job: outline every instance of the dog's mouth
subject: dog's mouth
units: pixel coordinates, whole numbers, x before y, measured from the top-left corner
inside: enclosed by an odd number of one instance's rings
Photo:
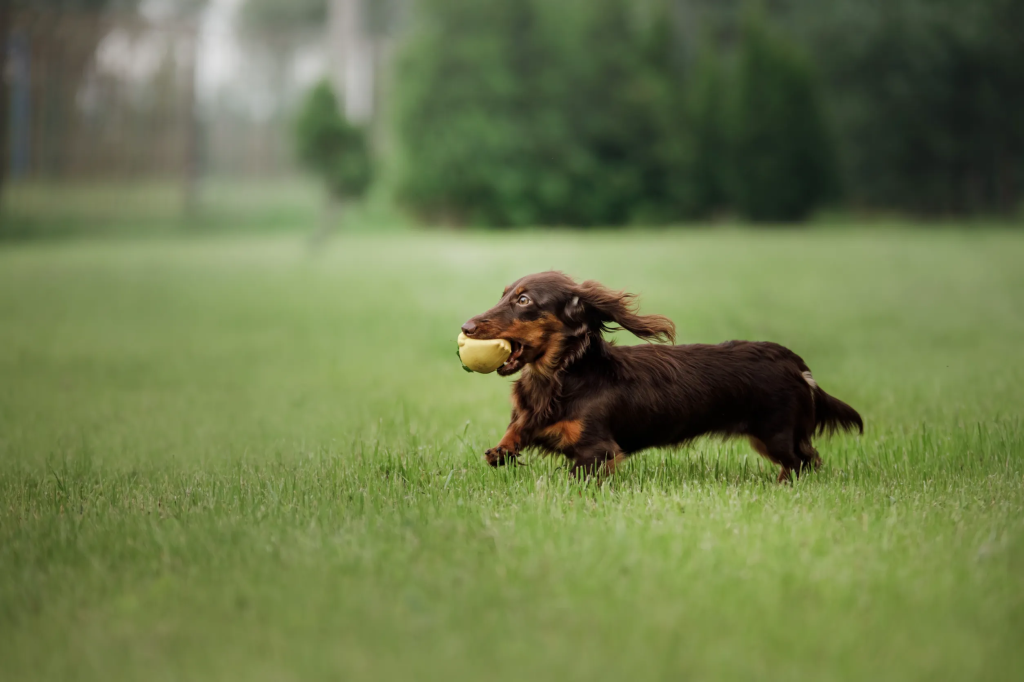
[[[524,364],[522,358],[525,347],[524,345],[514,340],[508,339],[512,348],[512,352],[504,364],[497,369],[497,373],[501,376],[508,376],[520,370]]]

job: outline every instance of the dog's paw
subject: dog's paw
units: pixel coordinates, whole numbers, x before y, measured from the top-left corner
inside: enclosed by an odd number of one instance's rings
[[[508,464],[516,465],[519,464],[517,453],[508,450],[501,446],[497,446],[488,450],[485,454],[485,459],[488,464],[493,467],[504,466]]]

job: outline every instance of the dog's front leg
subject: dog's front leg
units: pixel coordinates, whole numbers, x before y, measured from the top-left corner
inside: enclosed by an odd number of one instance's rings
[[[488,450],[485,455],[485,459],[490,466],[495,467],[519,463],[517,458],[526,440],[524,436],[523,425],[519,419],[514,419],[508,427],[503,437],[497,446]]]

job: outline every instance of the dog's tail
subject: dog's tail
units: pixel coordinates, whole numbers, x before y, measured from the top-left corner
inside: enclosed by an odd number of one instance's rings
[[[863,435],[863,421],[859,413],[848,404],[828,394],[815,384],[812,388],[815,406],[815,423],[817,435],[827,434],[832,435],[840,430],[851,431],[857,431]]]

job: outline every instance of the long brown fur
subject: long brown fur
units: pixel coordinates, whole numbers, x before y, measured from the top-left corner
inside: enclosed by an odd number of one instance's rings
[[[863,430],[862,418],[852,407],[822,391],[801,358],[782,345],[766,342],[730,341],[720,344],[614,346],[602,334],[620,327],[645,340],[675,342],[674,323],[660,315],[639,315],[635,295],[609,289],[594,281],[577,282],[558,271],[527,275],[506,288],[497,306],[462,325],[466,336],[481,339],[503,338],[512,342],[513,355],[497,373],[507,376],[523,371],[513,388],[511,421],[502,440],[485,454],[492,467],[512,463],[525,448],[534,447],[569,458],[575,473],[610,472],[628,456],[646,448],[679,444],[705,434],[748,437],[756,450],[780,467],[780,482],[806,469],[820,467],[821,460],[811,441],[813,435],[845,430]]]

